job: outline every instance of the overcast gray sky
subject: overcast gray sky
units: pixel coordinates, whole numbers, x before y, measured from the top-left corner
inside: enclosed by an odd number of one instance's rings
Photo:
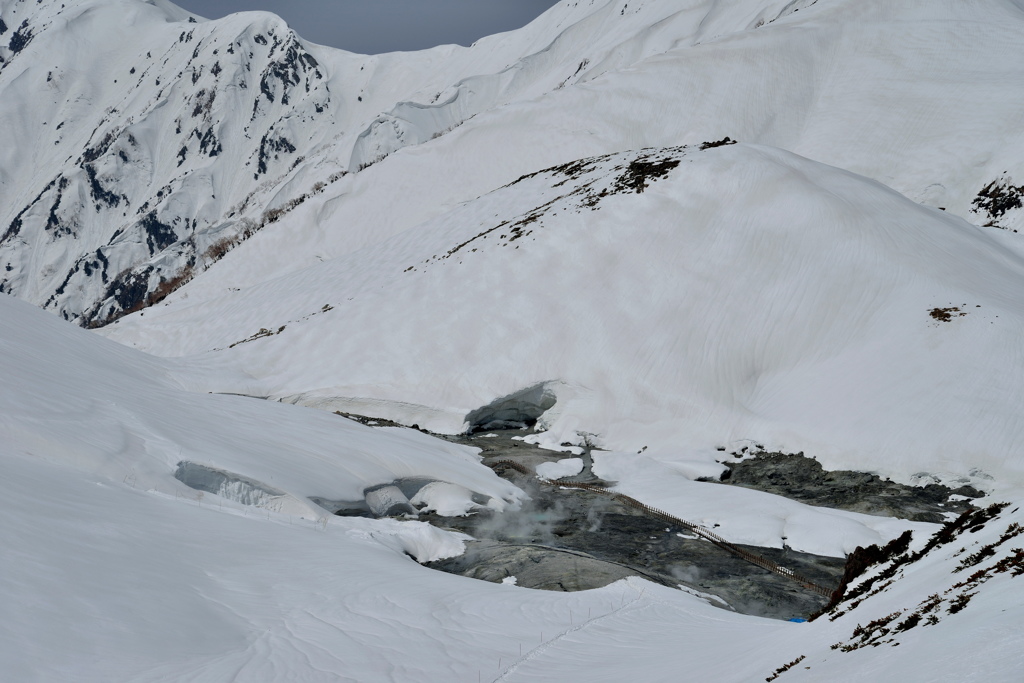
[[[368,54],[400,50],[416,50],[451,43],[467,45],[484,36],[521,27],[555,4],[557,0],[172,0],[176,4],[203,17],[218,18],[234,12],[253,10],[271,11],[280,16],[302,37],[313,42]]]

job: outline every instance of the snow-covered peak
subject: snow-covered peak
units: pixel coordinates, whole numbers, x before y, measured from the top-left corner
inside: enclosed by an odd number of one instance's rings
[[[0,214],[0,289],[92,327],[159,301],[257,232],[278,224],[293,235],[301,225],[314,229],[271,262],[253,268],[267,274],[379,240],[538,168],[623,149],[696,143],[725,137],[770,144],[874,178],[923,203],[1005,229],[1018,227],[1024,183],[1013,125],[1014,95],[999,84],[1013,81],[1022,57],[1014,28],[1021,11],[1007,0],[991,0],[969,10],[960,3],[871,3],[758,0],[738,2],[562,2],[521,30],[483,39],[468,49],[449,45],[421,52],[363,56],[305,43],[272,14],[249,12],[206,22],[164,2],[77,0],[63,4],[12,1],[0,7],[6,29],[0,36],[0,114],[19,143],[0,149],[0,187],[6,200]]]
[[[168,4],[157,6],[134,2],[72,2],[61,9],[49,2],[23,21],[33,37],[16,53],[7,55],[0,71],[4,119],[22,142],[0,151],[0,183],[6,200],[3,233],[4,289],[82,323],[97,323],[147,303],[212,258],[211,245],[239,236],[232,220],[266,191],[273,192],[296,168],[295,160],[331,133],[332,100],[326,70],[277,16],[251,12],[215,22],[201,22]],[[318,170],[325,183],[338,168]],[[24,5],[10,2],[6,10],[13,16]],[[324,119],[324,126],[310,126],[315,119]]]

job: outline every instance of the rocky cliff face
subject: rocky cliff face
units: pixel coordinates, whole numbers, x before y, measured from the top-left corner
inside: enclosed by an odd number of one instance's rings
[[[22,297],[85,325],[98,325],[154,302],[295,202],[306,192],[315,192],[340,174],[340,167],[327,163],[314,168],[301,162],[316,159],[316,148],[335,130],[338,95],[332,92],[327,68],[284,23],[272,15],[252,13],[204,23],[168,4],[116,3],[13,3],[3,11],[18,27],[0,51],[4,117],[18,144],[5,146],[0,173],[4,198],[0,253],[0,291]]]

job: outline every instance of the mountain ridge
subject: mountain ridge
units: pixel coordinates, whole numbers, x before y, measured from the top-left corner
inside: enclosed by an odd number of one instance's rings
[[[275,220],[299,226],[311,219],[290,211],[317,193],[315,222],[350,226],[325,238],[328,252],[344,251],[414,225],[454,202],[465,201],[539,168],[627,148],[696,143],[725,136],[777,146],[878,179],[918,201],[1011,230],[1020,224],[1018,137],[1002,107],[979,108],[977,94],[1020,77],[1011,67],[952,92],[947,120],[921,114],[956,74],[977,74],[980,64],[1014,63],[1009,33],[1021,10],[1009,0],[989,0],[985,16],[963,25],[963,8],[951,3],[848,9],[848,3],[716,2],[681,6],[669,2],[560,4],[524,29],[479,40],[474,46],[366,57],[306,44],[273,15],[250,12],[207,23],[166,3],[76,1],[61,10],[14,1],[4,4],[0,17],[25,31],[1,48],[0,89],[9,103],[35,102],[25,89],[43,81],[54,99],[43,109],[1,112],[37,150],[55,149],[28,164],[12,146],[0,161],[0,188],[11,198],[0,218],[0,288],[84,325],[97,326],[154,303],[211,265],[217,257]],[[928,41],[915,41],[914,81],[887,80],[889,55],[899,47],[893,21],[930,21]],[[373,166],[370,182],[411,184],[406,207],[374,208],[362,181],[338,179]],[[139,38],[164,47],[155,59],[143,44],[115,53],[109,49],[127,16]],[[990,32],[980,54],[961,64],[950,59],[964,52],[963,27]],[[887,120],[871,125],[843,84],[868,100],[878,100]],[[465,155],[473,146],[503,162],[490,170]],[[451,180],[442,187],[416,158],[440,164]],[[56,57],[57,68],[24,66],[40,50]],[[130,83],[141,83],[143,67],[158,95],[154,100]],[[734,113],[724,118],[707,103],[732,100]],[[937,175],[940,162],[966,154],[963,164]],[[104,48],[69,54],[64,44],[88,46],[91,40]],[[28,165],[45,171],[28,180],[12,170]],[[74,113],[85,106],[95,110],[102,102],[104,115]],[[394,168],[378,181],[377,163]],[[687,111],[683,127],[671,111]],[[294,262],[311,259],[311,253],[295,253]]]

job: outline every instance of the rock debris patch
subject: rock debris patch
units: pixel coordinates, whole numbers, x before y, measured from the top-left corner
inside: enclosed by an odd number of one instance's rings
[[[596,491],[561,487],[540,482],[531,473],[538,465],[566,458],[567,454],[549,451],[513,438],[527,434],[521,430],[506,430],[451,439],[483,449],[484,464],[493,466],[497,473],[524,489],[531,497],[520,510],[498,513],[486,509],[464,518],[420,513],[419,520],[474,536],[463,555],[426,564],[431,568],[498,583],[514,577],[518,586],[545,590],[570,591],[598,588],[628,576],[639,576],[655,582],[700,594],[717,606],[745,613],[785,619],[809,615],[828,601],[792,581],[749,563],[682,528],[651,517]],[[740,546],[744,550],[767,558],[825,586],[835,586],[843,572],[844,560],[781,549]],[[609,484],[593,475],[589,450],[579,456],[585,464],[581,474],[560,480],[569,483]]]
[[[495,511],[481,500],[470,515],[420,509],[416,519],[473,536],[462,555],[424,564],[430,568],[477,579],[541,590],[572,591],[598,588],[633,575],[699,595],[719,607],[753,615],[789,619],[820,613],[831,601],[789,577],[765,569],[695,534],[692,529],[638,509],[602,490],[615,482],[603,481],[593,473],[590,449],[575,448],[572,454],[544,449],[524,441],[528,429],[498,429],[444,438],[481,449],[483,463],[524,490],[530,496],[518,510]],[[936,483],[918,487],[898,484],[869,473],[824,470],[818,462],[801,454],[730,452],[721,484],[743,486],[792,498],[808,504],[928,522],[942,522],[948,512],[959,513],[972,509],[970,499],[984,494],[968,486],[953,489]],[[783,549],[736,545],[734,550],[765,559],[821,587],[838,586],[847,564],[846,560]],[[572,455],[584,464],[577,474],[548,482],[535,475]],[[410,500],[430,481],[409,479],[393,483]],[[334,504],[336,514],[376,516],[364,505]],[[370,426],[400,426],[387,420],[342,414]]]
[[[903,485],[868,473],[849,471],[826,471],[819,462],[802,454],[760,453],[750,458],[722,462],[729,468],[722,476],[722,483],[750,488],[791,498],[807,504],[869,514],[902,518],[914,521],[941,523],[945,521],[947,513],[962,513],[971,507],[970,500],[985,495],[971,486],[962,486],[955,489],[936,483],[920,486]],[[743,457],[744,453],[733,453],[733,457]]]

